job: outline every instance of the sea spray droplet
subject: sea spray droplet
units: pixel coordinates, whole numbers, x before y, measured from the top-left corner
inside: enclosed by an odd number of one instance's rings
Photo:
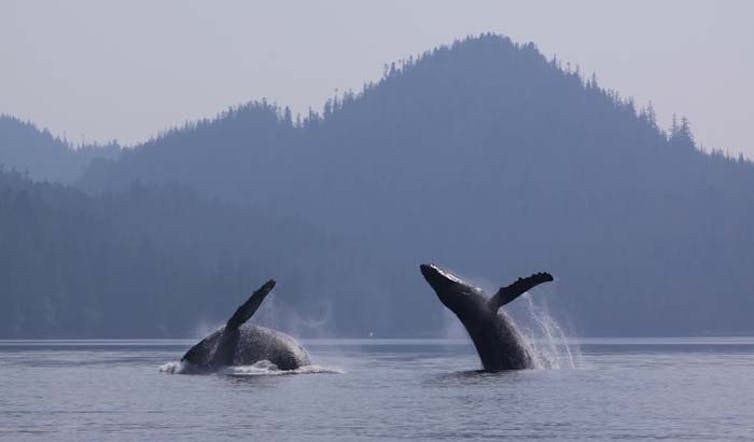
[[[537,304],[533,299],[528,293],[521,296],[524,301],[516,319],[526,325],[518,328],[523,336],[523,343],[534,358],[535,367],[546,369],[576,368],[580,360],[580,352],[578,346],[569,342],[563,330],[548,310],[545,303]]]

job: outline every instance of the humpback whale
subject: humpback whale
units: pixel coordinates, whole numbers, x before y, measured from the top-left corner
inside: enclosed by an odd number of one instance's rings
[[[434,290],[441,302],[459,318],[470,336],[478,353],[485,371],[498,371],[516,369],[533,368],[534,360],[527,346],[523,345],[522,337],[504,311],[497,312],[501,307],[537,285],[554,279],[549,273],[537,273],[525,278],[520,278],[511,285],[502,288],[493,296],[488,299],[482,290],[466,282],[457,276],[432,264],[423,264],[419,267],[425,279]]]
[[[186,368],[185,373],[215,371],[223,367],[239,365],[250,365],[263,360],[269,361],[282,370],[291,370],[310,364],[309,355],[297,341],[288,335],[278,331],[258,326],[244,325],[252,316],[275,285],[275,280],[270,280],[253,293],[247,301],[239,307],[223,327],[206,337],[187,351],[181,360]]]

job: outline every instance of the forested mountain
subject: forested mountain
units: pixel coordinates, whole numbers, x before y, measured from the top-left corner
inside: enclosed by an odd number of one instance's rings
[[[118,194],[105,194],[95,197],[62,185],[34,183],[17,172],[0,172],[0,337],[116,337],[193,336],[202,328],[221,324],[260,283],[274,276],[279,282],[277,293],[269,299],[256,322],[266,322],[295,333],[310,335],[356,334],[386,326],[389,309],[390,282],[383,283],[374,273],[389,274],[391,265],[360,259],[360,253],[297,221],[201,198],[195,192],[174,187],[151,189],[135,185]],[[419,325],[425,330],[438,327],[439,314],[424,317]]]
[[[86,145],[74,149],[68,142],[52,136],[47,130],[42,131],[30,123],[25,123],[11,116],[0,115],[0,165],[26,173],[33,179],[67,183],[71,183],[79,177],[92,159],[97,158],[116,158],[121,148],[114,142],[104,146],[96,145]]]
[[[126,316],[144,314],[136,330],[165,330],[164,334],[179,333],[183,329],[169,320],[170,308],[187,296],[187,317],[223,320],[228,307],[268,274],[281,280],[280,297],[289,296],[284,284],[293,284],[294,309],[305,317],[318,317],[318,302],[331,303],[325,327],[340,335],[442,333],[442,309],[418,272],[418,263],[436,260],[490,288],[542,269],[557,275],[554,287],[539,292],[574,333],[589,335],[644,335],[754,333],[754,310],[754,168],[750,162],[699,151],[687,121],[681,120],[667,132],[657,127],[652,108],[637,110],[632,102],[542,55],[532,44],[520,45],[493,34],[470,38],[388,67],[382,80],[328,101],[323,112],[295,121],[288,111],[262,101],[232,109],[214,119],[189,124],[122,153],[116,160],[95,160],[77,184],[92,196],[67,188],[36,185],[20,179],[31,195],[60,192],[62,204],[41,198],[36,218],[57,225],[53,218],[61,215],[68,225],[91,223],[93,233],[102,215],[111,230],[92,236],[88,247],[110,247],[109,253],[150,275],[133,287],[123,284],[122,265],[105,268],[89,249],[77,252],[72,243],[45,267],[75,252],[83,263],[99,286],[92,296],[115,300],[131,296],[150,301]],[[25,278],[5,280],[12,284],[51,284],[45,288],[16,290],[43,306],[57,285],[31,270]],[[19,226],[27,241],[67,241],[55,227],[37,234]],[[198,300],[209,293],[231,300],[218,311]],[[105,315],[111,301],[91,302],[87,315]],[[280,218],[300,226],[268,231]],[[32,264],[18,264],[15,272],[44,268],[30,257]],[[109,327],[103,323],[82,333],[108,334]],[[6,202],[6,218],[20,214]],[[170,206],[177,211],[160,224]],[[170,240],[181,231],[183,242]],[[68,297],[84,293],[73,288]],[[127,334],[125,323],[117,332]]]
[[[151,184],[178,182],[218,197],[306,220],[383,260],[400,264],[409,280],[419,262],[435,260],[466,274],[497,284],[534,271],[549,270],[559,277],[553,301],[579,334],[619,334],[737,333],[753,331],[754,237],[754,169],[749,162],[701,152],[695,145],[687,120],[677,124],[667,133],[656,126],[652,109],[637,110],[632,102],[541,55],[532,44],[519,45],[499,36],[485,35],[442,47],[388,68],[382,81],[328,102],[322,115],[313,114],[296,125],[286,112],[259,102],[161,136],[123,155],[118,161],[97,163],[85,175],[81,185],[90,190],[119,189],[136,180]],[[430,296],[417,284],[398,288],[406,298]]]

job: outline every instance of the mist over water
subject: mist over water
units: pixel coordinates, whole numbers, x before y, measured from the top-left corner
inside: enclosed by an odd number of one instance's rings
[[[280,300],[274,295],[263,303],[254,315],[254,324],[265,327],[282,330],[286,333],[296,338],[306,337],[311,338],[324,338],[332,336],[332,300],[324,299],[320,302],[321,306],[316,315],[302,315],[294,307]],[[190,328],[192,332],[188,335],[198,341],[218,330],[225,325],[225,320],[215,321],[199,320],[195,326]]]
[[[318,299],[318,308],[308,314],[302,314],[297,310],[295,305],[291,305],[280,300],[274,293],[271,299],[267,299],[254,316],[254,322],[259,325],[282,330],[286,333],[296,338],[305,337],[313,338],[328,337],[332,336],[332,320],[333,302],[330,298]]]

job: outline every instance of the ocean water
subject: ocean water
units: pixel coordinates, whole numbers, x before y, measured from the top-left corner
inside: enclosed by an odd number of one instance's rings
[[[0,440],[450,440],[469,439],[550,440],[754,440],[754,338],[580,339],[571,344],[568,352],[549,343],[534,343],[557,360],[544,368],[492,374],[478,373],[479,361],[469,340],[326,340],[304,341],[317,366],[287,375],[263,364],[206,375],[170,375],[169,368],[194,341],[0,341]]]

